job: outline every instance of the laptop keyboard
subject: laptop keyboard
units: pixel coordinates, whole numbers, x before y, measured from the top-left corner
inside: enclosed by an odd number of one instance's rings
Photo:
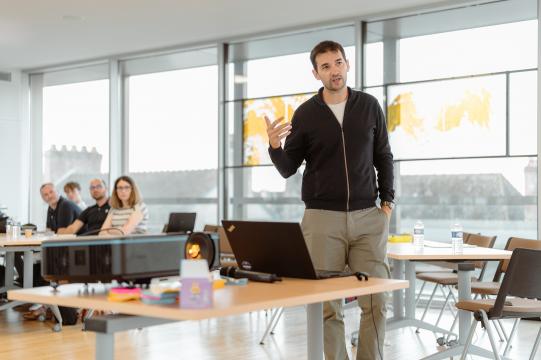
[[[350,271],[338,271],[320,270],[316,270],[316,274],[318,279],[324,279],[331,278],[342,277],[355,276],[353,275],[355,274]]]

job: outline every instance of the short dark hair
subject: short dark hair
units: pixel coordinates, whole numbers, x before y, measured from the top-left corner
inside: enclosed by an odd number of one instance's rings
[[[75,182],[71,181],[73,182],[67,182],[64,186],[64,192],[72,191],[76,190],[81,191],[81,187],[80,187],[79,183]]]
[[[312,63],[314,69],[317,70],[316,57],[320,54],[328,52],[340,52],[345,60],[347,60],[346,58],[345,51],[342,45],[334,41],[328,40],[321,42],[315,46],[312,50],[310,54],[310,59]]]

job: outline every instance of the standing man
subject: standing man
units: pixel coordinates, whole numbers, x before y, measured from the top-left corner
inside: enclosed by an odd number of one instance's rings
[[[89,188],[91,196],[96,202],[96,204],[85,209],[80,215],[72,224],[65,228],[59,228],[57,232],[59,234],[82,234],[87,233],[90,235],[97,235],[107,217],[109,210],[110,210],[109,199],[107,195],[107,187],[105,181],[101,179],[95,178],[90,181],[90,186]]]
[[[381,108],[374,97],[346,86],[349,65],[342,45],[332,41],[323,41],[314,47],[310,55],[315,78],[321,81],[323,86],[315,96],[301,105],[294,114],[290,124],[281,124],[281,119],[272,122],[266,117],[270,156],[275,166],[284,178],[294,175],[302,162],[307,161],[302,184],[302,199],[306,206],[302,222],[303,233],[316,269],[342,271],[348,266],[353,272],[362,271],[376,277],[390,278],[386,254],[389,221],[394,204],[393,173],[393,158],[388,139],[385,119]],[[387,294],[382,293],[359,297],[358,302],[362,312],[359,335],[358,360],[382,359],[385,331]],[[346,348],[341,300],[324,303],[324,346],[326,359],[339,360],[348,359]],[[375,206],[379,194],[381,208]],[[285,146],[281,148],[281,140],[286,137]]]

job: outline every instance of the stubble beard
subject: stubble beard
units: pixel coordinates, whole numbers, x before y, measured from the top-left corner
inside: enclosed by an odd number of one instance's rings
[[[333,92],[339,92],[343,90],[346,86],[346,78],[342,77],[341,79],[342,81],[340,86],[339,87],[335,87],[334,88],[332,79],[330,80],[326,83],[324,83],[324,86],[328,91]]]

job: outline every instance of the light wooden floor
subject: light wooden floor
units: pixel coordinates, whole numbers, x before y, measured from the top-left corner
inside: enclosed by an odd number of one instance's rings
[[[259,345],[259,340],[269,319],[263,311],[232,317],[195,322],[182,322],[120,333],[116,337],[116,359],[264,359],[306,359],[306,320],[304,307],[287,309],[277,327],[275,335],[269,337],[266,345]],[[12,310],[0,313],[0,360],[15,359],[94,359],[94,334],[87,332],[83,332],[80,325],[65,327],[61,333],[54,333],[50,330],[53,324],[22,320],[22,314]],[[418,359],[437,351],[434,335],[426,330],[417,335],[412,327],[388,332],[384,349],[385,360]],[[513,349],[509,355],[512,359],[527,359],[536,334],[541,322],[522,321]],[[347,309],[346,314],[346,334],[356,329],[359,313],[358,309]],[[488,336],[482,331],[478,330],[477,343],[489,349]],[[348,340],[348,350],[351,356],[352,349]],[[445,323],[450,325],[451,319],[447,316]],[[436,319],[436,313],[429,314],[432,319]],[[537,355],[536,359],[541,359],[541,349]]]

